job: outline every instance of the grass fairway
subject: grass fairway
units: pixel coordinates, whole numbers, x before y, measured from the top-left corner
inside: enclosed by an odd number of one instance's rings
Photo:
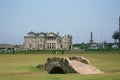
[[[0,54],[0,80],[120,80],[120,56],[119,51],[66,51],[64,55],[60,54],[53,54],[49,53],[49,55],[46,51],[47,54],[41,52],[41,54],[8,54]],[[77,73],[67,74],[49,74],[44,70],[35,68],[39,64],[43,64],[45,63],[47,58],[49,57],[53,57],[54,56],[64,57],[73,56],[82,56],[90,60],[91,64],[95,66],[101,70],[101,71],[105,72],[104,74],[90,75],[81,75]]]

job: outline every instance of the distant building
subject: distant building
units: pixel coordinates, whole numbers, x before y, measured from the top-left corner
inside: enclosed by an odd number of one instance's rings
[[[116,44],[115,44],[113,45],[112,46],[113,49],[118,49],[120,47]]]
[[[49,32],[43,33],[45,32],[35,33],[31,31],[32,32],[27,33],[27,36],[24,36],[24,42],[25,40],[24,45],[24,49],[28,50],[35,49],[35,50],[40,49],[70,49],[68,50],[72,49],[72,36],[71,35],[59,36],[59,33],[56,34],[52,32],[47,33]]]
[[[22,50],[23,49],[23,45],[12,45],[12,44],[0,44],[0,52],[9,52],[8,50]],[[11,52],[11,51],[10,51]]]
[[[14,47],[14,45],[6,44],[0,44],[0,49],[13,49]]]
[[[94,43],[90,45],[89,49],[101,49],[105,48],[105,45],[102,43]]]
[[[93,41],[93,35],[91,31],[90,38],[90,42],[92,45]]]

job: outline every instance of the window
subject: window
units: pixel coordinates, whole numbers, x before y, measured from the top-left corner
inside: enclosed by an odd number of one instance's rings
[[[39,48],[42,48],[42,44],[41,45],[40,43]]]
[[[32,43],[32,39],[31,38],[29,42]]]
[[[61,47],[62,49],[62,44]]]
[[[42,39],[40,39],[40,42],[42,42]]]

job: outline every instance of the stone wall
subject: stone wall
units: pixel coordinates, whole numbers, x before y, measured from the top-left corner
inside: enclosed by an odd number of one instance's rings
[[[79,56],[74,56],[76,57],[72,56],[74,57],[69,57],[70,60],[75,60],[79,62],[85,63],[86,64],[90,64],[90,61],[83,57]]]

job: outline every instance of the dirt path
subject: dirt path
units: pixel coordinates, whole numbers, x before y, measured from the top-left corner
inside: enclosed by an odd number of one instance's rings
[[[71,59],[70,64],[76,71],[77,72],[81,74],[99,74],[104,73],[100,71],[100,70],[93,66],[89,64],[85,64],[77,61],[76,60],[72,60]]]
[[[29,73],[16,73],[4,74],[0,74],[0,76],[24,76],[35,75],[39,75],[46,74],[46,72],[33,72]]]

